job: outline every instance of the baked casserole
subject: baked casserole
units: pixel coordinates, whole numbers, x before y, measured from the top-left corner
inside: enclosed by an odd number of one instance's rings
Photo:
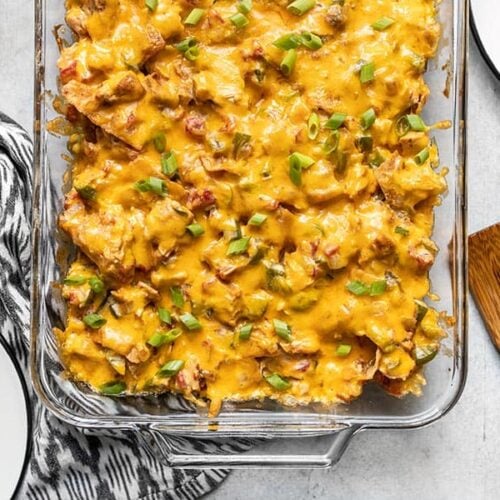
[[[62,102],[69,138],[71,184],[59,225],[79,250],[61,287],[68,306],[66,329],[57,331],[61,356],[69,376],[107,395],[175,392],[199,404],[207,404],[211,415],[217,414],[223,401],[273,399],[285,405],[345,403],[360,395],[365,383],[374,379],[393,395],[419,394],[424,383],[421,367],[435,357],[444,334],[438,312],[422,301],[429,293],[428,273],[438,249],[431,239],[434,209],[446,187],[436,148],[421,114],[429,91],[423,79],[427,61],[435,54],[440,33],[434,0],[293,0],[68,0],[66,20],[76,36],[73,44],[62,48],[59,64]]]

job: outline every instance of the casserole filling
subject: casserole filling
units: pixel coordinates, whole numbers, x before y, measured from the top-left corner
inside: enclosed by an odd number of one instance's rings
[[[427,60],[435,54],[440,32],[433,0],[254,1],[112,0],[68,0],[66,20],[76,36],[73,44],[62,48],[59,64],[62,99],[59,104],[71,154],[71,183],[59,224],[79,250],[61,288],[68,305],[66,330],[57,330],[61,356],[70,376],[107,395],[174,391],[201,404],[208,403],[210,414],[217,414],[222,402],[272,398],[286,405],[347,402],[360,395],[366,381],[376,380],[393,395],[419,394],[424,381],[420,367],[436,355],[443,333],[437,312],[421,301],[429,292],[428,272],[438,251],[432,240],[433,210],[447,186],[442,173],[436,171],[439,153],[420,114],[429,92],[423,77]]]

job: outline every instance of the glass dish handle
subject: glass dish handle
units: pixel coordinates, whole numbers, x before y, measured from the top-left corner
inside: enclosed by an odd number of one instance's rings
[[[287,441],[293,443],[298,450],[296,454],[268,454],[250,453],[245,450],[228,453],[220,453],[225,449],[231,449],[231,440],[227,440],[227,446],[218,444],[215,451],[210,451],[210,443],[218,442],[219,438],[205,435],[201,439],[197,437],[189,438],[165,433],[155,428],[147,427],[141,428],[138,433],[143,443],[161,462],[170,467],[191,469],[206,468],[228,468],[232,469],[243,468],[325,468],[333,466],[339,461],[353,436],[362,427],[358,426],[349,426],[321,436],[321,443],[326,450],[322,453],[312,453],[304,454],[301,445],[304,436],[295,436]],[[247,443],[247,449],[251,449],[250,440],[269,440],[280,436],[258,433],[260,434],[249,434],[242,436]]]

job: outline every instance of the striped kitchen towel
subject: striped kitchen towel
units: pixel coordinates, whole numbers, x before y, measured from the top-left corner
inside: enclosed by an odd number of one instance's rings
[[[135,435],[117,432],[115,438],[90,435],[59,421],[44,408],[30,388],[33,413],[33,433],[32,456],[18,497],[23,500],[57,500],[191,499],[198,498],[215,488],[229,473],[225,470],[173,470],[164,466],[147,450],[139,445]],[[0,331],[14,352],[28,380],[30,248],[30,211],[33,148],[29,136],[15,123],[0,112]],[[241,451],[251,444],[246,439],[223,444],[225,452]],[[213,451],[217,451],[218,445],[212,443]],[[202,448],[207,451],[206,442]]]

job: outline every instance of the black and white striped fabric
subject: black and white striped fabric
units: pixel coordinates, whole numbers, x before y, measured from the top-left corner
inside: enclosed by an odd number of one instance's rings
[[[25,500],[122,500],[191,499],[198,498],[215,488],[229,473],[224,470],[173,470],[164,466],[147,450],[139,445],[135,436],[117,432],[115,438],[89,435],[59,421],[43,408],[32,392],[31,397],[34,415],[34,430],[32,455],[19,498]],[[32,146],[29,136],[14,122],[0,112],[0,334],[6,338],[27,375],[28,371],[28,355],[30,256],[30,217]],[[224,444],[224,450],[236,452],[248,447],[250,442],[243,440]],[[217,445],[211,444],[214,454],[218,451]],[[205,452],[208,444],[200,444]]]

